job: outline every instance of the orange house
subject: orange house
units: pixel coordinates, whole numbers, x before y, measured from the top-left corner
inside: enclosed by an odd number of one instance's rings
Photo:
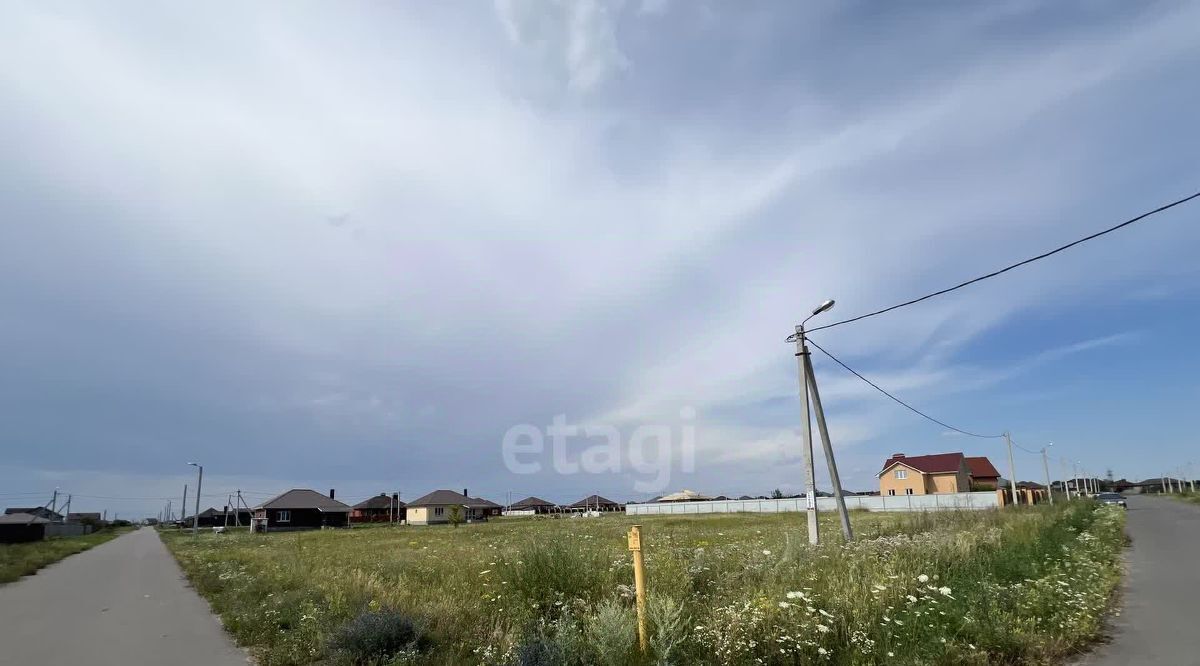
[[[962,452],[907,457],[901,453],[893,454],[885,463],[883,468],[877,475],[880,482],[880,494],[884,496],[907,495],[921,495],[945,493],[967,492],[971,490],[971,475],[967,460]]]

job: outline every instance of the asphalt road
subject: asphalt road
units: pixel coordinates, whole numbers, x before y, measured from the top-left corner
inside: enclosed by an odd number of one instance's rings
[[[1133,542],[1128,554],[1129,572],[1124,586],[1121,616],[1113,618],[1112,641],[1077,662],[1081,666],[1123,666],[1127,665],[1200,666],[1200,506],[1182,503],[1173,499],[1129,496],[1128,503],[1127,529]]]
[[[181,571],[153,530],[141,529],[64,560],[20,581],[0,587],[0,664],[29,666],[86,664],[97,666],[174,665],[179,666],[246,666],[248,656],[233,644],[204,600],[188,587]]]

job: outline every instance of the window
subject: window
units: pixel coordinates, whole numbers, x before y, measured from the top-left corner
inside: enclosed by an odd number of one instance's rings
[[[443,515],[444,511],[444,507],[436,507],[434,510],[434,514],[435,516],[439,516]]]
[[[907,470],[901,469],[895,469],[895,478],[900,480],[907,479]]]
[[[890,489],[889,488],[888,493],[890,496],[894,496],[897,494],[896,493],[895,489]]]
[[[906,488],[906,494],[909,495],[913,495],[914,493],[913,489],[911,488]]]
[[[279,510],[276,515],[276,521],[282,523],[286,522],[290,522],[290,510]]]

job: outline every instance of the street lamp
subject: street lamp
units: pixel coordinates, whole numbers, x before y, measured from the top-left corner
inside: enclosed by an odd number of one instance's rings
[[[809,402],[815,412],[830,476],[843,534],[846,541],[853,540],[853,535],[832,447],[806,340],[805,325],[810,319],[831,309],[836,304],[832,298],[820,304],[795,329],[794,334],[788,337],[787,342],[795,342],[800,381],[802,408],[802,429],[805,470],[807,521],[809,540],[811,544],[819,544],[819,534],[817,516],[815,469],[813,465],[812,434]]]
[[[188,462],[188,466],[194,466],[198,468],[198,478],[196,491],[195,508],[193,518],[193,536],[198,536],[198,516],[200,504],[203,473],[203,466],[195,462]]]

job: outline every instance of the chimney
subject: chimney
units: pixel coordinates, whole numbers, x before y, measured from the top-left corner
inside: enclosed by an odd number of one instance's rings
[[[330,488],[329,495],[330,499],[335,499],[335,489]]]
[[[905,458],[905,453],[895,453],[888,459],[891,460],[901,459]]]
[[[469,489],[465,488],[463,490],[463,495],[467,497],[469,497],[468,490]]]

